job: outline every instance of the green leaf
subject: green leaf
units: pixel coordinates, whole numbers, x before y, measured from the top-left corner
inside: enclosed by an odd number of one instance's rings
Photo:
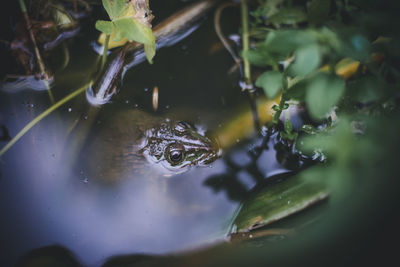
[[[325,74],[320,74],[311,80],[308,86],[306,93],[306,99],[307,106],[311,116],[316,119],[323,119],[326,115],[339,100],[344,92],[345,86],[345,82],[340,78],[336,76],[332,76]]]
[[[113,20],[119,17],[126,8],[127,10],[127,4],[126,6],[127,0],[113,0],[111,4],[111,1],[109,0],[102,0],[103,6],[108,14],[111,20]]]
[[[305,46],[298,49],[296,51],[295,55],[296,55],[294,63],[289,67],[289,73],[293,75],[294,76],[304,76],[308,74],[317,69],[317,68],[320,64],[321,60],[321,58],[318,45],[314,44],[310,44],[312,45]]]
[[[112,22],[108,21],[98,20],[95,25],[96,29],[102,32],[103,32],[108,35],[111,34],[114,28],[114,26]]]
[[[127,18],[118,19],[114,21],[117,30],[115,36],[114,41],[118,41],[125,37],[130,40],[149,45],[153,45],[155,41],[154,36],[150,28],[142,24],[137,20],[131,17],[125,17]]]
[[[284,129],[286,133],[291,133],[293,130],[293,126],[290,120],[288,119],[286,119],[284,125]]]
[[[298,8],[285,8],[283,9],[282,9],[277,13],[273,15],[267,19],[267,23],[278,24],[282,24],[291,25],[307,21],[307,16],[305,12]]]
[[[150,64],[154,63],[153,62],[152,58],[153,59],[155,55],[156,49],[155,43],[152,45],[145,44],[144,47],[145,52],[146,56],[147,59]]]
[[[264,43],[264,50],[268,51],[271,54],[278,54],[281,58],[277,59],[282,60],[293,52],[300,47],[310,45],[316,42],[316,35],[312,31],[290,30],[283,30],[278,32],[271,32],[268,34]]]
[[[250,50],[244,51],[241,55],[242,57],[246,59],[252,64],[256,66],[263,67],[269,66],[272,62],[271,58],[270,57],[264,48],[260,47],[259,47],[255,50]]]
[[[308,8],[308,17],[310,22],[314,24],[320,24],[328,19],[329,11],[330,13],[331,0],[312,0],[309,5]]]
[[[283,181],[275,184],[270,184],[255,192],[244,202],[233,224],[236,225],[238,232],[244,232],[258,228],[266,225],[300,211],[326,198],[329,194],[324,185],[321,183],[313,181],[312,182],[301,179],[298,175],[287,178]],[[275,176],[268,179],[282,179],[281,176]]]
[[[269,98],[272,98],[276,96],[279,92],[283,85],[283,74],[278,71],[267,71],[260,75],[256,81],[255,85],[261,87],[265,90],[264,91]]]

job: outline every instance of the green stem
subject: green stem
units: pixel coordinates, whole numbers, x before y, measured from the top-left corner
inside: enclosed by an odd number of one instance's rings
[[[14,144],[27,132],[40,121],[48,115],[59,107],[75,97],[80,94],[84,92],[89,85],[87,84],[82,87],[76,90],[59,101],[43,112],[25,126],[15,137],[11,139],[9,143],[0,150],[0,157]]]
[[[248,17],[248,13],[247,0],[241,0],[241,7],[242,27],[242,39],[243,53],[247,53],[245,52],[249,50],[249,34]],[[249,61],[245,58],[243,58],[244,72],[244,79],[246,84],[249,85],[251,84],[251,74],[250,65]]]
[[[283,87],[281,99],[279,104],[279,108],[275,113],[272,122],[273,124],[277,124],[280,118],[281,114],[284,109],[286,102],[286,94],[288,87],[288,85],[286,73],[283,73]]]
[[[110,36],[111,35],[107,34],[105,39],[102,58],[100,69],[101,72],[105,64],[107,56],[109,40],[110,40]]]
[[[25,13],[27,12],[27,10],[26,6],[24,2],[24,0],[19,0],[19,4],[22,12]]]

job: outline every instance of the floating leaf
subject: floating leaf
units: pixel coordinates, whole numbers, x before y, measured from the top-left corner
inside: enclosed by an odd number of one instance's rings
[[[302,210],[328,197],[328,191],[322,183],[301,179],[299,175],[287,178],[283,181],[273,184],[269,184],[253,194],[243,203],[237,216],[234,221],[233,225],[235,225],[238,232],[244,232],[261,227],[286,217]],[[272,177],[268,179],[274,179]]]
[[[255,85],[261,87],[265,90],[264,91],[269,98],[274,98],[279,92],[283,85],[283,74],[278,71],[267,71],[260,75],[256,81]]]
[[[313,79],[312,79],[308,85],[306,96],[306,101],[308,109],[312,117],[316,119],[323,119],[326,115],[339,100],[343,93],[345,88],[345,82],[337,76],[332,76],[325,74],[320,74]]]

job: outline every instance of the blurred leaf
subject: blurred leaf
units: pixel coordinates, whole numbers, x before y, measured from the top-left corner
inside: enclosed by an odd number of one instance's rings
[[[102,32],[103,32],[108,35],[112,33],[114,28],[114,26],[112,22],[108,21],[98,20],[95,25],[96,29]]]
[[[295,84],[289,88],[286,93],[286,97],[289,99],[292,99],[300,101],[304,101],[306,93],[307,85],[307,80],[305,80],[303,79]]]
[[[328,19],[331,4],[331,0],[312,0],[309,5],[308,8],[308,17],[310,22],[314,24],[320,24]]]
[[[316,37],[311,31],[291,30],[284,30],[276,32],[270,32],[266,37],[264,49],[271,53],[275,53],[281,56],[285,57],[300,47],[312,44],[316,42]]]
[[[237,228],[237,232],[243,232],[261,227],[300,211],[328,197],[328,192],[322,184],[303,180],[297,175],[275,184],[266,186],[253,194],[243,203],[238,214],[233,223]]]
[[[317,69],[321,61],[321,59],[318,46],[314,44],[312,44],[307,46],[301,47],[297,49],[295,54],[296,56],[294,63],[289,67],[289,73],[295,76],[300,75],[300,76],[304,76]]]
[[[307,16],[305,12],[298,8],[284,8],[279,10],[279,12],[271,16],[267,19],[267,23],[278,24],[283,24],[290,25],[299,23],[307,21]]]
[[[278,71],[267,71],[260,75],[256,81],[256,86],[261,87],[265,90],[264,91],[269,98],[274,98],[279,92],[283,85],[283,74]]]
[[[351,98],[358,102],[366,104],[377,100],[381,97],[382,97],[382,86],[374,77],[370,76],[365,76],[367,77],[362,77],[350,83],[349,82],[348,90],[345,92],[348,93],[351,97]]]
[[[332,76],[325,74],[319,74],[313,79],[309,82],[308,87],[306,93],[306,99],[307,106],[311,116],[316,119],[323,119],[332,108],[338,102],[344,91],[345,87],[345,82],[337,76]]]
[[[242,53],[242,57],[248,60],[249,60],[250,63],[256,66],[263,67],[265,67],[273,63],[268,53],[265,53],[263,48],[258,48],[255,50],[248,50]]]

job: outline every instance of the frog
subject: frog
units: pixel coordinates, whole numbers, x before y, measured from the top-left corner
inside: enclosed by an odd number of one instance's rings
[[[157,175],[161,177],[171,177],[189,170],[193,167],[209,165],[221,156],[221,150],[216,140],[206,135],[203,130],[184,120],[154,117],[145,112],[138,110],[130,110],[113,116],[101,122],[101,126],[96,128],[83,152],[90,170],[90,176],[95,177],[102,182],[114,182],[127,177],[134,177],[138,175]]]

